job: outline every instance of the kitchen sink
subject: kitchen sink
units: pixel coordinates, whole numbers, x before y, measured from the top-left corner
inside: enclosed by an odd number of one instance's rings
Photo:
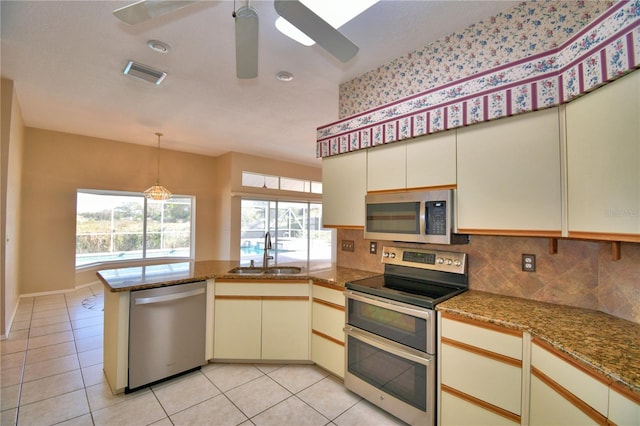
[[[248,267],[237,267],[228,271],[229,274],[248,275],[257,275],[262,274],[266,271],[264,268]]]
[[[229,274],[246,275],[258,275],[262,274],[277,275],[285,275],[298,274],[302,272],[302,268],[293,266],[283,266],[281,267],[257,268],[258,267],[236,267],[228,271]]]
[[[286,275],[297,274],[301,273],[302,269],[302,268],[299,267],[290,266],[286,267],[270,267],[265,270],[265,274]]]

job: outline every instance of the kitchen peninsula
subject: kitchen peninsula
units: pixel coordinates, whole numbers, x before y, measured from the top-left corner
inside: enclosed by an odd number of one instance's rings
[[[376,273],[340,267],[326,267],[306,264],[301,273],[257,274],[235,274],[228,272],[239,265],[239,261],[201,261],[197,262],[183,262],[131,267],[103,270],[96,274],[105,286],[104,328],[104,371],[111,390],[114,394],[123,392],[128,384],[129,307],[131,291],[142,290],[191,283],[201,281],[207,281],[206,336],[206,360],[213,359],[214,295],[214,281],[245,283],[249,282],[262,283],[292,282],[301,283],[323,283],[338,289],[348,281],[375,275]]]

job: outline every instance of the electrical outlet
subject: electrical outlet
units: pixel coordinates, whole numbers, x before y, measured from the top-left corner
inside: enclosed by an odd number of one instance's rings
[[[354,241],[352,240],[342,240],[341,245],[342,251],[354,252]]]
[[[377,242],[373,241],[371,242],[370,243],[369,250],[370,254],[376,254],[377,252]]]
[[[533,254],[523,254],[522,257],[522,271],[529,272],[535,272],[536,270],[536,256]]]

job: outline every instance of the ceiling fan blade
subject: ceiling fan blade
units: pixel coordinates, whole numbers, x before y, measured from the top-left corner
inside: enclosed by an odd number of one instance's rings
[[[197,2],[196,1],[178,0],[142,0],[115,10],[114,10],[113,14],[122,21],[130,25],[134,25],[172,12]]]
[[[247,79],[256,78],[258,74],[258,31],[259,25],[258,16],[255,10],[248,6],[243,6],[236,11],[235,16],[236,48],[236,74],[238,79]]]
[[[293,25],[342,62],[346,62],[353,58],[357,53],[359,49],[356,45],[303,4],[298,0],[275,0],[274,5],[276,12],[283,18]]]

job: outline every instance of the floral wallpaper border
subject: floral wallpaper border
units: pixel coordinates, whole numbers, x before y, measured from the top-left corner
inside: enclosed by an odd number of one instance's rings
[[[610,81],[640,66],[640,0],[618,2],[558,48],[532,55],[526,58],[479,73],[456,81],[318,128],[316,156],[320,158],[361,149],[521,113],[549,107],[565,103]]]

